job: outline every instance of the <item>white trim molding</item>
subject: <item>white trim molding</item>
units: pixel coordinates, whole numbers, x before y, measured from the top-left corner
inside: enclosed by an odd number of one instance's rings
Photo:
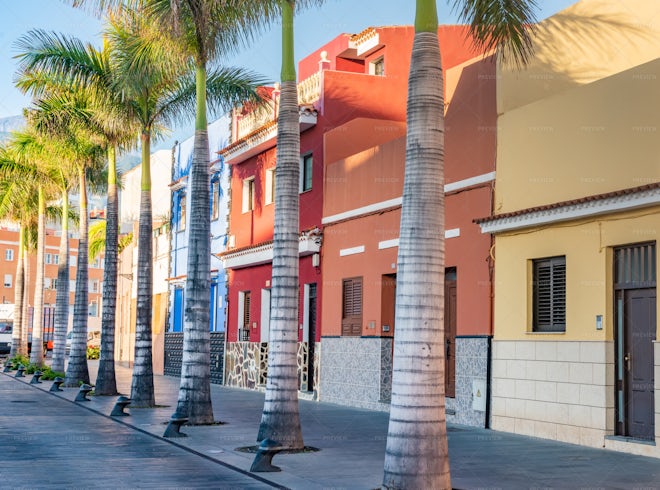
[[[391,199],[375,203],[325,217],[322,220],[322,224],[326,225],[349,219],[355,218],[392,208],[400,207],[402,204],[402,196]],[[494,181],[495,177],[495,172],[488,173],[472,177],[444,185],[444,192],[449,193],[475,186],[484,183]]]
[[[359,246],[349,248],[341,249],[340,249],[339,254],[341,257],[345,256],[357,254],[365,252],[365,248],[364,244]]]
[[[399,246],[399,238],[395,238],[395,239],[386,240],[382,241],[379,242],[378,247],[379,250],[397,247]]]
[[[379,202],[351,210],[322,218],[322,225],[331,224],[340,221],[384,210],[390,208],[401,206],[402,202],[402,197],[398,197],[396,198]]]
[[[477,185],[489,182],[494,181],[496,176],[496,172],[495,171],[479,175],[458,181],[447,184],[445,184],[444,189],[445,193],[448,193],[460,190]]]
[[[636,192],[622,192],[615,195],[605,195],[601,197],[595,196],[591,199],[577,201],[570,201],[565,204],[549,205],[542,208],[533,208],[515,213],[508,213],[499,218],[495,216],[479,223],[482,233],[497,233],[566,221],[586,218],[610,213],[627,211],[645,207],[660,205],[660,187],[653,187]]]
[[[273,243],[269,242],[261,245],[246,249],[239,250],[235,252],[224,254],[221,258],[224,269],[239,269],[247,267],[271,263],[273,259]],[[299,257],[311,255],[320,251],[321,245],[321,237],[317,235],[310,235],[308,236],[301,236],[299,240]]]

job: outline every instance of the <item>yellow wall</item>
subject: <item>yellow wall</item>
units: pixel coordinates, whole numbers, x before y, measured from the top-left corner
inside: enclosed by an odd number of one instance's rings
[[[613,340],[613,324],[612,247],[640,242],[657,241],[660,236],[660,206],[628,213],[602,217],[597,220],[561,223],[553,226],[498,235],[496,240],[495,313],[495,336],[497,340]],[[532,326],[531,305],[531,274],[530,261],[534,259],[561,255],[566,255],[566,306],[567,324],[565,334],[530,334]],[[603,315],[604,327],[602,331],[596,331],[596,315]],[[656,273],[660,272],[660,263],[656,263]]]
[[[660,53],[660,0],[583,0],[541,22],[535,31],[534,56],[525,70],[520,71],[511,67],[499,67],[498,74],[498,110],[500,114],[580,85],[586,84],[656,59]]]
[[[531,104],[500,116],[498,122],[498,146],[495,214],[503,213],[647,184],[660,181],[660,58],[644,65],[616,75]]]

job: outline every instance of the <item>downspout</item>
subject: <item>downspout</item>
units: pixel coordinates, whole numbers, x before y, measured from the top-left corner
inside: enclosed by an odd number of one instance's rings
[[[494,335],[494,271],[495,259],[493,254],[495,245],[494,235],[490,233],[490,243],[489,254],[487,258],[488,263],[489,281],[489,325],[490,331],[487,337],[486,396],[485,428],[491,429],[492,393],[492,342]],[[494,203],[495,181],[491,184],[490,203],[490,214],[493,215],[494,211]]]

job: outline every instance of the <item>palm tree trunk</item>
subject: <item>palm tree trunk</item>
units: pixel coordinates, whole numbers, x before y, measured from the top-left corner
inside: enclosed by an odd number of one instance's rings
[[[417,0],[416,30],[411,61],[408,95],[406,160],[398,260],[392,393],[384,469],[383,488],[392,489],[416,488],[451,488],[445,414],[444,377],[444,202],[443,186],[444,182],[444,123],[443,82],[437,31],[436,0]]]
[[[278,120],[274,239],[274,253],[272,271],[272,297],[267,384],[263,412],[257,440],[270,439],[290,448],[299,449],[304,447],[299,415],[297,361],[299,276],[298,244],[299,240],[299,173],[300,151],[299,117],[293,44],[293,21],[294,1],[282,0],[282,67],[281,102]]]
[[[38,192],[38,229],[37,248],[36,252],[37,256],[34,301],[33,325],[32,336],[32,345],[30,357],[30,363],[35,365],[42,366],[44,354],[43,347],[43,309],[44,287],[44,270],[45,248],[45,215],[46,207],[43,187],[39,185]]]
[[[153,285],[152,262],[152,234],[153,230],[152,219],[151,190],[150,163],[150,142],[151,134],[149,129],[144,129],[141,136],[142,149],[141,182],[141,195],[139,221],[137,287],[136,337],[135,344],[135,357],[131,389],[131,406],[136,407],[155,407],[152,356],[152,301]]]
[[[206,112],[206,66],[201,62],[196,69],[197,111],[194,149],[191,170],[191,216],[190,221],[186,287],[185,296],[186,300],[182,365],[180,387],[178,395],[177,413],[188,417],[191,424],[206,424],[214,422],[211,398],[210,373],[210,252],[209,151]]]
[[[96,395],[116,395],[117,391],[114,360],[115,338],[115,323],[117,292],[118,226],[118,218],[116,155],[115,148],[111,146],[108,150],[108,179],[107,202],[107,215],[104,264],[103,293],[102,299],[103,303],[101,338],[101,348],[98,372],[95,389]]]
[[[24,274],[23,297],[21,321],[21,339],[20,354],[24,356],[28,356],[28,340],[30,327],[29,308],[29,299],[30,263],[30,257],[29,248],[26,241],[24,245]],[[24,236],[25,240],[29,240],[27,236]]]
[[[68,328],[69,308],[69,292],[70,288],[69,283],[70,276],[69,271],[69,222],[68,218],[69,210],[68,190],[63,189],[62,194],[62,214],[61,233],[56,290],[56,299],[53,356],[51,367],[53,371],[64,372],[65,366],[66,344],[66,336]]]
[[[88,212],[85,170],[81,167],[79,171],[79,184],[80,206],[79,244],[78,249],[75,296],[74,302],[72,338],[70,355],[66,373],[64,386],[75,387],[81,382],[89,384],[90,380],[86,352],[88,312]]]
[[[19,238],[17,254],[17,262],[15,286],[14,299],[14,323],[12,333],[12,342],[10,354],[11,358],[22,353],[21,346],[23,319],[24,289],[25,279],[24,281],[25,232],[25,226],[21,223],[19,231]]]

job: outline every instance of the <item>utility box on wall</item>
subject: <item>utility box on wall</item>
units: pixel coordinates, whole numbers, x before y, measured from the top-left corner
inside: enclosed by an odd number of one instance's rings
[[[472,385],[472,406],[473,410],[478,411],[485,412],[486,408],[486,384],[485,380],[473,380]]]

